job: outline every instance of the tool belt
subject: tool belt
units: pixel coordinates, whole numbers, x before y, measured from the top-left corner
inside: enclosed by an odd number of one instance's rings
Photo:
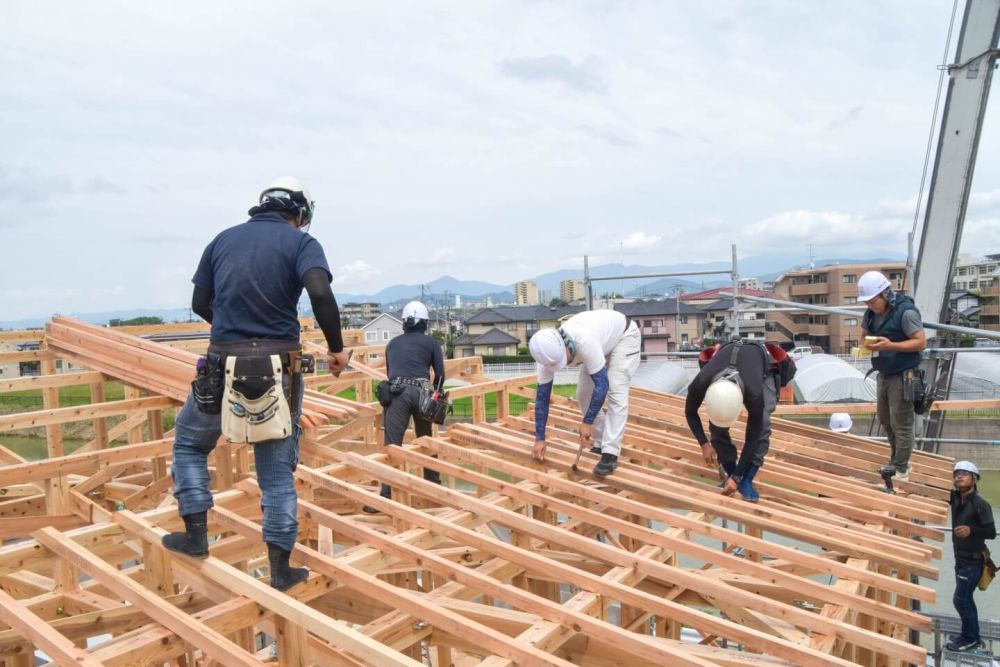
[[[260,443],[270,440],[283,439],[292,435],[293,427],[289,398],[283,388],[283,377],[286,371],[282,355],[274,354],[266,356],[228,356],[225,360],[225,380],[221,426],[222,434],[231,444]],[[289,387],[294,385],[294,378],[289,378]]]
[[[198,359],[196,369],[196,378],[191,384],[194,402],[200,411],[206,414],[217,415],[221,412],[226,386],[226,377],[225,370],[227,359],[231,357],[268,357],[275,355],[279,357],[282,371],[292,376],[303,373],[311,373],[315,371],[315,357],[310,354],[303,354],[298,350],[290,350],[289,345],[295,345],[294,341],[272,340],[256,340],[222,343],[213,343],[206,355]],[[299,401],[297,382],[290,382],[288,401],[291,406],[297,406]]]

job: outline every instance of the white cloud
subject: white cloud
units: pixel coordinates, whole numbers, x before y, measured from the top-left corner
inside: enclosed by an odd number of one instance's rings
[[[638,231],[630,234],[620,242],[623,249],[633,251],[640,251],[649,249],[659,244],[662,236],[656,235],[649,235],[642,231]]]
[[[476,3],[292,3],[277,13],[265,2],[118,3],[93,21],[94,8],[68,0],[42,3],[14,0],[16,23],[0,53],[0,122],[7,131],[0,171],[0,227],[6,252],[1,276],[30,275],[43,298],[23,299],[0,291],[0,311],[6,319],[45,315],[61,306],[64,289],[81,287],[73,308],[188,305],[191,276],[205,245],[222,229],[242,222],[260,187],[280,174],[302,178],[320,205],[311,233],[323,244],[341,289],[370,295],[393,283],[433,282],[443,274],[504,284],[571,266],[566,259],[590,253],[592,264],[641,255],[643,264],[727,260],[732,242],[743,256],[820,243],[839,256],[874,246],[903,253],[938,74],[932,65],[951,7],[931,0],[835,4],[760,0],[754,3],[542,3],[529,0]],[[970,204],[965,243],[981,252],[996,250],[988,221],[998,218],[998,191],[978,193]],[[1000,183],[1000,130],[984,126],[973,188]],[[127,292],[112,298],[89,288],[122,283]],[[184,268],[176,275],[150,270],[165,261]],[[46,270],[39,273],[34,248],[45,248]]]
[[[343,287],[361,285],[380,275],[381,271],[361,258],[340,267],[335,270],[332,284]]]

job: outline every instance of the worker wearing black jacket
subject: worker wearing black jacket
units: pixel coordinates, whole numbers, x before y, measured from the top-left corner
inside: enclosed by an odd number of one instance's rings
[[[416,437],[432,435],[432,423],[420,415],[419,404],[424,391],[432,387],[440,391],[445,379],[443,353],[437,340],[425,333],[430,314],[425,305],[418,301],[412,301],[405,306],[402,312],[404,333],[390,340],[386,347],[386,365],[391,397],[383,409],[384,445],[401,445],[412,416],[415,430]],[[440,484],[440,472],[425,467],[423,474],[424,479]],[[381,496],[391,498],[391,487],[387,484],[381,484]],[[363,510],[372,514],[378,510],[366,505]],[[430,378],[432,367],[434,372],[433,383]]]
[[[960,636],[954,638],[946,646],[947,650],[962,651],[977,648],[981,642],[978,613],[973,596],[981,577],[988,552],[985,541],[997,537],[991,505],[977,493],[977,483],[980,477],[978,467],[970,461],[959,461],[954,465],[953,474],[954,488],[951,493],[950,501],[952,520],[956,583],[953,603],[962,621],[962,630]]]
[[[706,463],[718,462],[728,476],[723,486],[723,493],[730,496],[738,490],[744,499],[756,502],[760,496],[751,484],[768,451],[771,431],[770,416],[776,407],[779,389],[794,376],[794,363],[780,347],[751,342],[737,341],[703,350],[699,360],[701,370],[688,387],[685,410],[688,426],[700,445]],[[737,462],[737,451],[730,436],[730,428],[738,419],[741,407],[746,407],[747,413],[744,445]],[[706,436],[698,411],[704,401],[708,412],[711,440]]]

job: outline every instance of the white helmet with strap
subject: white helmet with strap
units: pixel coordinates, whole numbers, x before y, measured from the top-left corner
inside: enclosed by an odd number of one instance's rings
[[[529,350],[534,360],[540,365],[552,371],[558,370],[566,366],[568,362],[565,338],[555,328],[546,328],[538,331],[531,338],[529,342]]]
[[[299,219],[299,227],[306,227],[311,223],[315,210],[315,204],[305,186],[297,179],[285,176],[277,178],[260,192],[259,205],[251,209],[251,216],[257,212],[272,210],[297,214]]]
[[[977,466],[973,462],[966,460],[962,460],[955,463],[953,469],[953,474],[957,472],[966,472],[975,476],[977,480],[980,478],[980,472]]]
[[[728,379],[718,379],[709,386],[704,401],[710,422],[718,428],[728,428],[736,424],[743,406],[743,394],[739,386],[734,382]]]
[[[858,301],[866,302],[881,294],[891,286],[889,279],[879,271],[868,271],[861,276],[858,282]]]
[[[405,305],[402,311],[402,318],[405,325],[412,327],[419,321],[425,321],[429,320],[429,313],[427,308],[421,301],[411,301]]]

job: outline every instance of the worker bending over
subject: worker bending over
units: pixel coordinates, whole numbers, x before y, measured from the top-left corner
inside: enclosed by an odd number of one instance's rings
[[[770,417],[777,404],[779,389],[790,381],[795,371],[794,361],[779,346],[752,342],[736,341],[703,350],[699,358],[701,369],[689,385],[686,399],[685,412],[689,427],[701,447],[705,462],[711,464],[717,460],[727,476],[722,486],[724,496],[733,495],[737,490],[746,501],[757,502],[759,495],[752,483],[768,452],[771,432]],[[730,428],[737,422],[743,406],[747,411],[744,445],[737,461],[737,449],[730,436]],[[711,441],[707,438],[698,411],[703,402],[710,422]]]
[[[571,317],[560,327],[543,329],[534,334],[529,341],[529,350],[537,365],[538,379],[535,404],[536,440],[532,456],[542,462],[546,449],[545,432],[555,372],[567,366],[580,366],[576,397],[583,418],[578,428],[582,445],[592,443],[591,452],[602,456],[592,472],[598,476],[609,476],[617,467],[628,414],[629,383],[640,362],[641,336],[637,325],[620,312],[612,310],[583,311]],[[607,398],[606,416],[602,409]]]

